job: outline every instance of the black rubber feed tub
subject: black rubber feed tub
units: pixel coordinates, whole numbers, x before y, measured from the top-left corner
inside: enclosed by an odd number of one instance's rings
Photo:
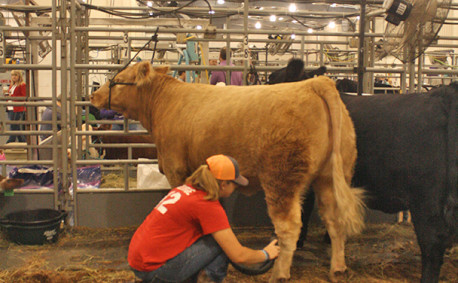
[[[263,263],[252,265],[248,265],[236,264],[232,262],[231,263],[235,269],[244,274],[249,275],[258,275],[263,274],[270,270],[273,266],[275,261],[275,259],[271,260],[269,260]]]
[[[27,210],[10,213],[3,218],[0,219],[0,225],[6,233],[7,238],[11,241],[19,244],[34,245],[41,245],[45,243],[53,243],[57,241],[61,230],[60,225],[67,215],[67,212],[50,209],[37,209],[33,210]]]

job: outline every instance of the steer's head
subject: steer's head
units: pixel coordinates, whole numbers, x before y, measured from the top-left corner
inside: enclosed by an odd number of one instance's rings
[[[90,99],[91,102],[95,107],[100,108],[111,109],[121,113],[126,117],[138,120],[139,92],[144,90],[143,86],[152,80],[156,72],[164,73],[166,69],[168,72],[168,68],[163,68],[153,69],[150,63],[146,61],[144,61],[128,67],[117,74],[100,88],[91,94]]]

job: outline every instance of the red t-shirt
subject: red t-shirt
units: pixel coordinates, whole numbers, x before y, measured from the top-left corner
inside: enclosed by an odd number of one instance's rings
[[[26,85],[27,84],[23,83],[20,85],[16,86],[16,87],[14,90],[13,94],[9,95],[12,97],[25,97],[26,95]],[[13,109],[14,112],[23,112],[25,111],[25,107],[23,106],[14,106]],[[10,90],[12,86],[10,86],[9,89]]]
[[[128,261],[131,267],[140,271],[151,271],[155,270],[161,266],[168,260],[174,257],[182,252],[200,238],[205,235],[229,228],[230,226],[227,216],[219,201],[213,201],[205,200],[206,192],[195,189],[188,185],[184,185],[173,189],[164,197],[147,217],[134,234],[130,243],[128,254]]]

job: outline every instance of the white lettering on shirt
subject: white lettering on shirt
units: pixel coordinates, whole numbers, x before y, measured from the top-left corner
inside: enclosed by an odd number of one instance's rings
[[[183,186],[177,187],[177,189],[183,192],[187,195],[189,196],[191,193],[195,192],[195,189],[192,188],[188,186],[184,185]]]
[[[155,209],[157,209],[161,214],[165,214],[167,212],[167,208],[164,206],[176,203],[181,197],[181,194],[182,193],[174,191],[176,192],[171,192],[159,202]]]

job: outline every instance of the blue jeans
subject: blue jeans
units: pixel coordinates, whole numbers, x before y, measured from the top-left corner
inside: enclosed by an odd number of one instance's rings
[[[18,121],[25,120],[25,112],[19,112],[7,111],[9,120],[14,121]],[[8,139],[6,143],[15,142],[17,138],[19,143],[20,142],[26,142],[26,139],[24,135],[11,135]],[[16,131],[23,130],[24,126],[22,125],[15,124],[11,124],[10,127],[11,131]]]
[[[177,256],[169,260],[162,266],[154,271],[148,272],[140,271],[133,269],[136,276],[146,282],[156,283],[169,282],[181,282],[197,274],[200,270],[204,269],[210,279],[216,282],[220,282],[226,277],[229,260],[218,244],[211,235],[205,235]]]

